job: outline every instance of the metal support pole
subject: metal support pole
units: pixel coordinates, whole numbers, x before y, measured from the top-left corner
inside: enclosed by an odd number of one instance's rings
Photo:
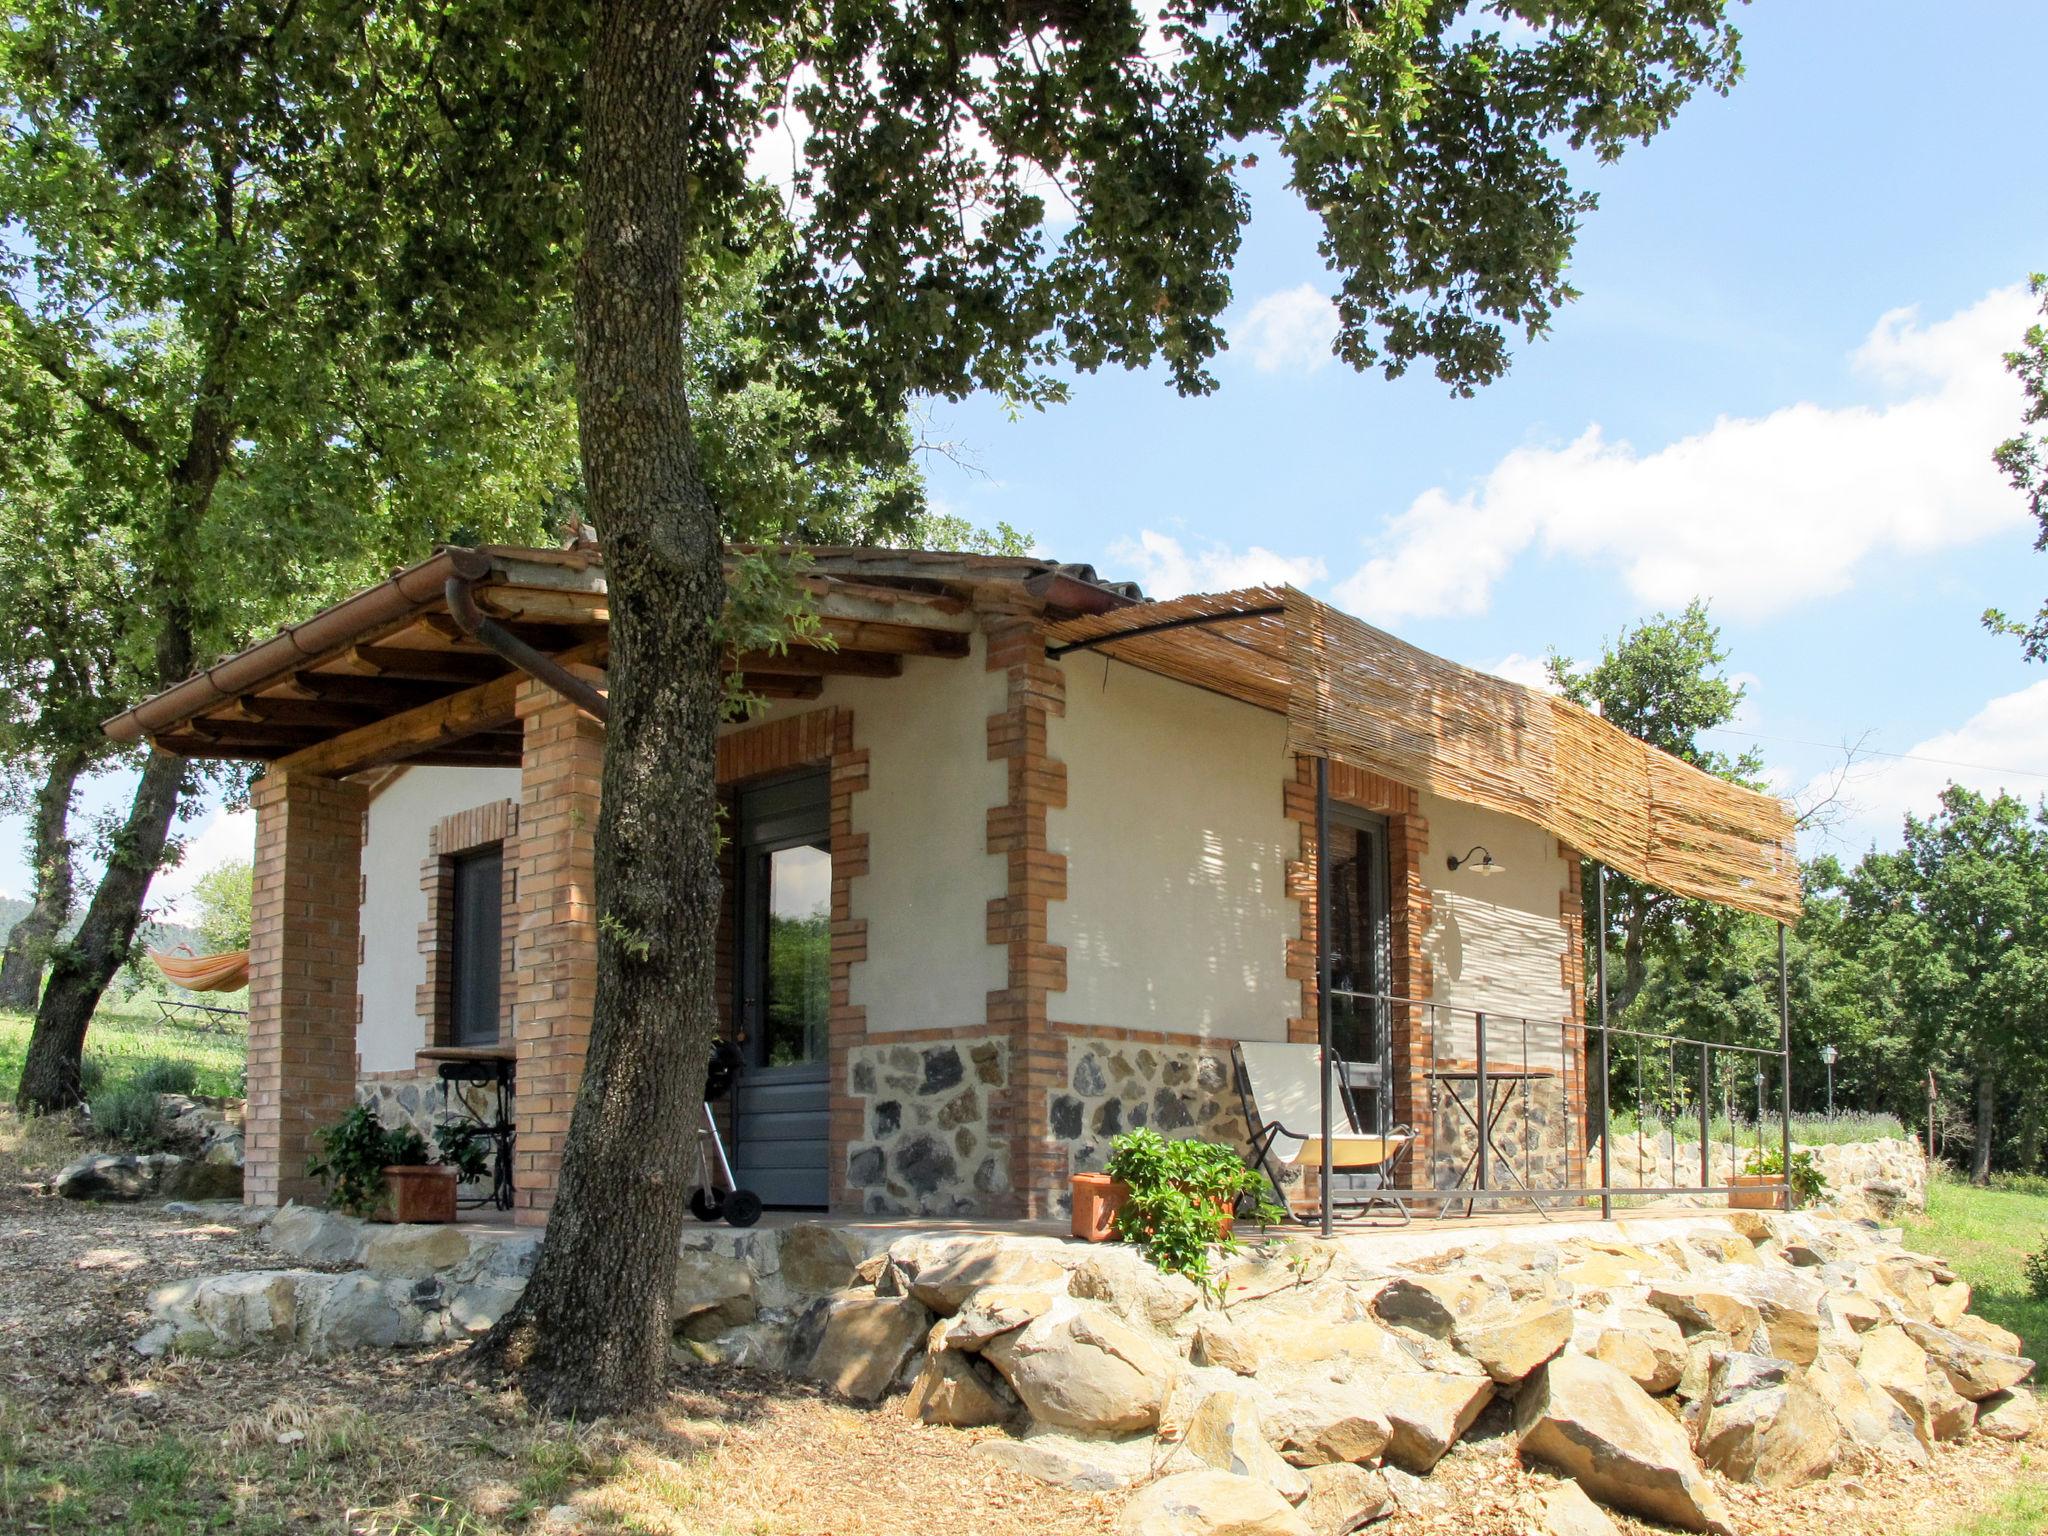
[[[1611,1190],[1611,1085],[1609,1052],[1610,1046],[1606,965],[1607,947],[1607,920],[1604,865],[1596,865],[1596,967],[1597,1017],[1599,1032],[1600,1143],[1601,1219],[1611,1221],[1613,1213]]]
[[[1490,1169],[1490,1088],[1488,1074],[1488,1051],[1486,1015],[1478,1011],[1475,1015],[1475,1110],[1479,1139],[1477,1154],[1477,1189],[1484,1190],[1488,1188]]]
[[[1316,758],[1316,923],[1319,1051],[1318,1056],[1320,1131],[1320,1233],[1325,1240],[1332,1236],[1333,1120],[1330,1086],[1333,1040],[1332,960],[1330,922],[1330,802],[1327,758]]]
[[[1711,1187],[1711,1130],[1710,1121],[1712,1105],[1711,1070],[1711,1047],[1703,1042],[1700,1046],[1701,1053],[1699,1109],[1700,1123],[1701,1185]]]
[[[1791,1055],[1789,993],[1786,925],[1780,920],[1777,936],[1780,1030],[1781,1102],[1781,1154],[1786,1183],[1785,1209],[1793,1209],[1790,1119],[1791,1089]]]

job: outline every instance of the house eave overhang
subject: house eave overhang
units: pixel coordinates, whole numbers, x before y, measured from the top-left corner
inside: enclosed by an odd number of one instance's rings
[[[1284,715],[1293,752],[1347,763],[1461,802],[1499,811],[1543,827],[1587,858],[1664,889],[1791,923],[1801,912],[1793,815],[1782,801],[1715,776],[1648,745],[1568,700],[1438,658],[1292,588],[1265,587],[1200,595],[1064,621],[1048,631],[1053,647],[1080,647]]]
[[[602,670],[608,655],[609,605],[603,562],[596,546],[584,541],[564,548],[448,548],[105,721],[107,735],[199,758],[241,758],[332,772],[400,761],[491,764],[518,762],[518,733],[510,712],[517,658]],[[773,699],[814,697],[829,675],[895,676],[907,657],[957,658],[969,652],[978,599],[999,588],[1004,606],[1021,606],[1051,623],[1140,602],[1136,589],[1100,582],[1092,570],[1034,559],[875,549],[784,550],[819,620],[823,638],[727,659],[752,694]]]

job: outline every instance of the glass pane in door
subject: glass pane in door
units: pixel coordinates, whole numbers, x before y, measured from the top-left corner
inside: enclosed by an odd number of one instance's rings
[[[829,995],[831,860],[827,847],[812,845],[778,849],[766,854],[767,925],[763,1065],[782,1068],[826,1059]]]
[[[1340,822],[1332,826],[1331,898],[1332,1042],[1338,1057],[1350,1062],[1376,1062],[1380,1056],[1377,1023],[1386,1010],[1383,1003],[1347,995],[1384,993],[1380,969],[1382,914],[1375,909],[1378,886],[1374,868],[1378,840],[1366,829]]]

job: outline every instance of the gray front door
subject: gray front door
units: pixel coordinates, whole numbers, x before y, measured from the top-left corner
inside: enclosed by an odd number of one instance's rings
[[[738,1038],[747,1063],[734,1100],[736,1181],[772,1207],[825,1207],[829,1199],[829,1078],[828,1037],[831,882],[828,775],[816,771],[743,791],[738,800]]]

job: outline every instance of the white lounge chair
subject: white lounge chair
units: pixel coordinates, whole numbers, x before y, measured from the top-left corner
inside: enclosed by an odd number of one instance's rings
[[[1267,1175],[1281,1204],[1290,1207],[1285,1174],[1294,1169],[1320,1169],[1322,1160],[1321,1107],[1317,1065],[1321,1052],[1316,1044],[1238,1042],[1233,1049],[1237,1084],[1250,1135],[1253,1159]],[[1333,1057],[1330,1064],[1332,1207],[1343,1207],[1349,1220],[1363,1217],[1376,1207],[1392,1209],[1407,1223],[1411,1215],[1395,1187],[1398,1165],[1415,1137],[1406,1127],[1370,1128],[1360,1123],[1350,1085],[1362,1072],[1378,1079],[1372,1068],[1350,1067]]]

